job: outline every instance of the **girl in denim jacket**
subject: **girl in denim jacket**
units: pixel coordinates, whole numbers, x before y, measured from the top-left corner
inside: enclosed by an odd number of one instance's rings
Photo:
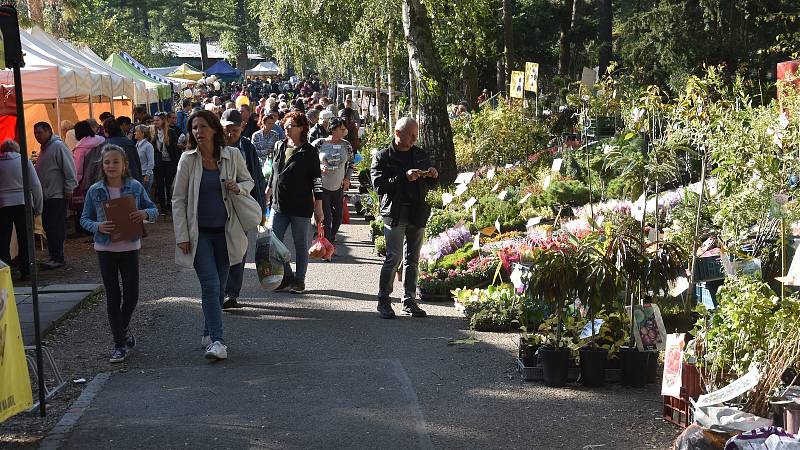
[[[138,255],[142,240],[138,237],[129,241],[112,242],[109,235],[115,228],[115,223],[106,220],[103,202],[130,195],[136,199],[137,210],[130,213],[130,220],[134,223],[141,223],[146,220],[154,221],[158,215],[157,207],[150,199],[141,184],[129,175],[126,152],[116,145],[108,145],[102,150],[100,180],[92,185],[87,192],[80,222],[82,227],[94,234],[94,247],[98,256],[99,265],[106,293],[108,318],[114,341],[114,348],[109,362],[116,363],[124,361],[136,343],[135,337],[128,329],[132,315],[138,301],[139,291],[139,270]],[[120,275],[122,280],[122,291],[120,292],[119,279]]]

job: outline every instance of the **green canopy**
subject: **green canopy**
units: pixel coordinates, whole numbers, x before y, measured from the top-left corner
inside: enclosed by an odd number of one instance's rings
[[[123,74],[128,76],[134,79],[142,81],[146,84],[147,88],[157,88],[159,100],[167,100],[172,98],[172,87],[168,84],[158,82],[147,76],[134,67],[126,61],[117,53],[113,53],[107,58],[106,62],[115,69]]]

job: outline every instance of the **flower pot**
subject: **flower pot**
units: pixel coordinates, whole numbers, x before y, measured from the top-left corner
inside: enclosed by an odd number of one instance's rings
[[[647,384],[652,384],[657,382],[658,363],[659,357],[659,351],[648,351],[649,356],[647,365],[646,380],[645,380]]]
[[[631,387],[644,387],[647,374],[647,368],[650,352],[641,352],[634,348],[621,348],[620,353],[622,372],[622,381],[623,385]]]
[[[520,347],[519,353],[519,357],[522,361],[525,367],[536,367],[538,364],[538,357],[537,352],[539,349],[539,345],[531,345],[522,343]]]
[[[554,387],[561,387],[566,384],[568,376],[568,372],[570,352],[568,349],[539,348],[539,361],[542,368],[544,381],[547,386]]]
[[[584,386],[591,387],[598,387],[604,385],[608,353],[606,349],[588,347],[580,349],[580,381]]]

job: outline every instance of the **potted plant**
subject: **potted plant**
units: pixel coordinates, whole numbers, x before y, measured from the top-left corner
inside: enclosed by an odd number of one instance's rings
[[[603,385],[605,381],[605,373],[608,357],[608,350],[597,345],[596,341],[597,331],[595,327],[595,317],[603,308],[612,304],[619,291],[619,272],[611,259],[607,256],[606,249],[598,234],[586,237],[579,248],[578,259],[579,278],[582,282],[578,291],[578,297],[587,308],[591,333],[589,340],[589,344],[580,348],[580,380],[583,385],[591,387],[598,387]]]
[[[539,347],[539,362],[542,367],[545,384],[552,387],[560,387],[565,385],[567,381],[569,362],[571,353],[569,349],[562,346],[562,321],[566,302],[570,299],[578,281],[577,276],[575,251],[571,244],[554,242],[545,248],[540,248],[532,251],[533,267],[531,273],[527,278],[529,294],[539,298],[549,306],[556,318],[555,340],[551,345]]]

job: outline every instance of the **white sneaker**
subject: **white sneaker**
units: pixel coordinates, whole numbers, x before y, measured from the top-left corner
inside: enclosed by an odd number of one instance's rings
[[[206,335],[207,336],[203,336],[201,340],[201,348],[204,349],[205,349],[210,346],[212,342],[210,336]]]
[[[227,347],[219,341],[215,341],[206,348],[205,357],[207,359],[218,360],[227,359]]]

